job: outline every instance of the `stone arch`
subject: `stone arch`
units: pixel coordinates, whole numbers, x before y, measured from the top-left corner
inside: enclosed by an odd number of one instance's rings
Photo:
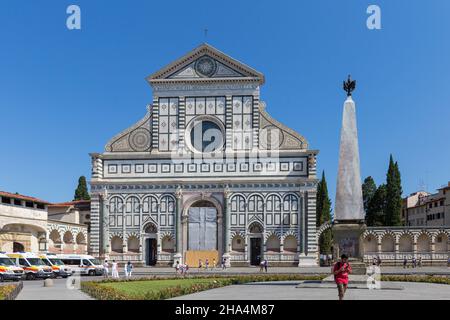
[[[319,239],[322,233],[327,230],[332,228],[332,223],[329,221],[324,222],[318,229],[317,232],[317,239]]]
[[[278,238],[278,240],[282,241],[281,240],[281,234],[277,231],[273,230],[269,230],[265,235],[265,240],[267,241],[268,238],[272,236],[274,236]]]
[[[413,235],[408,232],[405,232],[400,235],[398,243],[399,243],[399,252],[413,252],[413,245],[414,239]]]
[[[60,233],[59,230],[55,229],[51,229],[49,233],[49,239],[53,241],[55,243],[60,243],[62,242],[62,238]]]
[[[118,236],[119,235],[115,235],[111,237],[111,251],[114,253],[123,253],[123,241],[122,237]]]
[[[159,208],[161,212],[167,213],[171,213],[175,212],[175,208],[176,198],[171,194],[164,194],[160,197],[159,202]]]
[[[223,207],[219,200],[208,193],[202,193],[188,199],[184,205],[182,212],[183,247],[188,250],[217,250],[221,256],[222,255],[223,241]],[[190,211],[194,215],[199,217],[210,226],[210,228],[202,227],[200,232],[201,232],[205,235],[200,242],[199,232],[192,232],[196,226],[196,222],[190,220]],[[211,212],[208,208],[215,208],[215,223],[213,223]],[[206,213],[204,212],[200,214],[199,208],[207,208]],[[208,219],[205,214],[209,217]]]
[[[252,193],[247,199],[246,204],[248,215],[249,222],[250,221],[254,221],[252,220],[257,219],[260,221],[264,221],[264,197],[260,194],[256,193]]]
[[[124,200],[121,196],[117,195],[113,195],[109,200],[109,210],[110,214],[116,214],[123,213],[124,211]]]
[[[363,239],[363,245],[364,253],[370,253],[377,252],[378,250],[378,238],[376,234],[370,232],[366,234]]]
[[[185,203],[182,216],[187,217],[189,213],[189,208],[195,204],[196,202],[203,201],[211,202],[216,209],[217,211],[217,218],[222,217],[223,213],[222,208],[222,206],[219,201],[215,198],[211,196],[207,196],[203,194],[197,196],[195,196],[191,198]]]
[[[125,199],[125,208],[124,212],[125,214],[129,214],[140,213],[141,203],[139,197],[138,197],[135,195],[128,195]]]
[[[76,237],[76,243],[79,245],[85,245],[86,243],[86,239],[83,233],[81,231],[79,232],[78,233]]]
[[[248,227],[248,232],[251,233],[263,233],[264,229],[262,224],[256,221],[255,221],[251,223],[250,224]]]
[[[159,231],[158,230],[157,224],[152,221],[147,221],[149,222],[144,223],[142,227],[142,232],[148,234],[155,234]]]
[[[386,232],[382,237],[381,242],[381,248],[382,252],[395,252],[395,236],[394,234],[390,232]]]
[[[287,234],[289,235],[285,235],[283,242],[283,251],[289,253],[293,253],[297,252],[297,240],[296,236],[292,234]]]
[[[281,244],[280,237],[275,233],[271,233],[266,239],[266,251],[270,253],[270,252],[274,252],[278,253],[280,252]]]
[[[70,230],[66,230],[63,235],[63,244],[64,242],[63,251],[65,253],[72,253],[74,252],[74,248],[75,240],[73,234]]]
[[[161,248],[162,252],[171,253],[173,253],[175,250],[175,240],[172,234],[165,233],[161,238]]]
[[[52,229],[49,233],[49,246],[48,248],[49,252],[53,253],[57,253],[61,251],[62,246],[62,238],[60,232],[56,229]]]
[[[87,240],[83,232],[81,231],[79,231],[76,236],[77,249],[75,250],[79,253],[86,253],[87,251]]]
[[[438,253],[444,253],[448,252],[449,248],[448,247],[448,243],[449,237],[447,233],[442,231],[435,236],[435,252]]]
[[[147,195],[145,195],[142,200],[141,211],[144,213],[153,214],[157,214],[159,210],[159,199],[155,195],[149,194]]]
[[[235,252],[242,252],[242,254],[245,250],[245,235],[239,232],[233,232],[235,233],[231,235],[231,250]]]
[[[417,252],[422,253],[432,252],[431,251],[431,238],[430,234],[426,232],[423,232],[419,234],[417,238]]]
[[[282,198],[280,194],[276,193],[270,193],[266,195],[265,200],[266,211],[269,212],[281,212],[282,210]]]
[[[72,232],[70,230],[66,230],[64,234],[63,235],[63,240],[66,245],[69,244],[73,244],[74,242],[74,238]]]
[[[135,253],[139,253],[140,245],[139,237],[137,235],[133,234],[132,234],[127,237],[127,251],[130,252]]]

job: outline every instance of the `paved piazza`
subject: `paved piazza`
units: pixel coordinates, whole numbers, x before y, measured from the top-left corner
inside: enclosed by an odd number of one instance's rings
[[[220,288],[205,291],[175,298],[173,300],[280,300],[338,300],[336,288],[295,288],[299,281],[294,282],[285,282],[259,283],[236,285]],[[403,290],[379,290],[357,289],[348,289],[346,296],[346,300],[435,300],[450,300],[450,285],[422,283],[388,282],[392,284],[403,286]]]
[[[333,300],[337,299],[337,291],[334,287],[328,288],[295,288],[301,281],[286,281],[284,282],[268,282],[229,286],[175,298],[183,300],[267,300]],[[450,285],[422,283],[386,282],[391,287],[402,287],[404,290],[385,290],[349,289],[346,299],[351,300],[399,300],[430,299],[450,299]],[[16,300],[92,300],[89,296],[78,290],[69,290],[66,286],[66,279],[55,279],[53,287],[43,287],[43,280],[29,281],[24,281],[24,287]],[[421,274],[450,275],[450,267],[427,267],[412,269],[404,269],[400,267],[384,267],[381,272],[385,274]],[[269,269],[269,273],[284,274],[290,273],[313,274],[328,274],[329,267],[300,268],[279,268],[275,267]],[[224,275],[247,274],[259,274],[258,268],[250,268],[231,268],[226,270],[204,271],[191,270],[192,275],[200,274],[204,275],[219,274]],[[175,276],[173,268],[136,268],[133,278],[138,278],[152,275],[169,276]],[[103,280],[101,276],[93,277],[83,276],[80,281],[88,281]],[[119,276],[124,277],[121,271]]]

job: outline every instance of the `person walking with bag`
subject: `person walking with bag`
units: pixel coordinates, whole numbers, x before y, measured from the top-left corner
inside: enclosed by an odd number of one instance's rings
[[[341,257],[341,261],[336,262],[336,263],[333,268],[333,272],[338,291],[339,300],[343,300],[348,286],[348,275],[352,273],[352,269],[349,263],[348,262],[348,258],[344,253]]]

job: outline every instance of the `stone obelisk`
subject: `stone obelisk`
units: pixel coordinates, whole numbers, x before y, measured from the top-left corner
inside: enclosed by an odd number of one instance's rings
[[[352,92],[356,86],[356,82],[349,77],[344,83],[344,89],[347,93],[347,98],[344,104],[339,153],[339,162],[335,205],[333,226],[334,250],[335,255],[346,254],[353,262],[354,273],[365,273],[364,265],[356,263],[362,261],[361,242],[361,237],[366,227],[364,222],[365,214],[363,204],[360,170],[360,165],[357,130],[355,103],[352,98]]]

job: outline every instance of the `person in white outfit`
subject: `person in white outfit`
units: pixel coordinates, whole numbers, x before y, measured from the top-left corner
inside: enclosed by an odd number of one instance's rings
[[[105,278],[108,278],[109,268],[109,264],[107,260],[105,260],[103,265],[104,269],[104,273],[103,274]]]
[[[113,260],[112,265],[112,277],[115,278],[119,278],[118,267],[117,261]]]

